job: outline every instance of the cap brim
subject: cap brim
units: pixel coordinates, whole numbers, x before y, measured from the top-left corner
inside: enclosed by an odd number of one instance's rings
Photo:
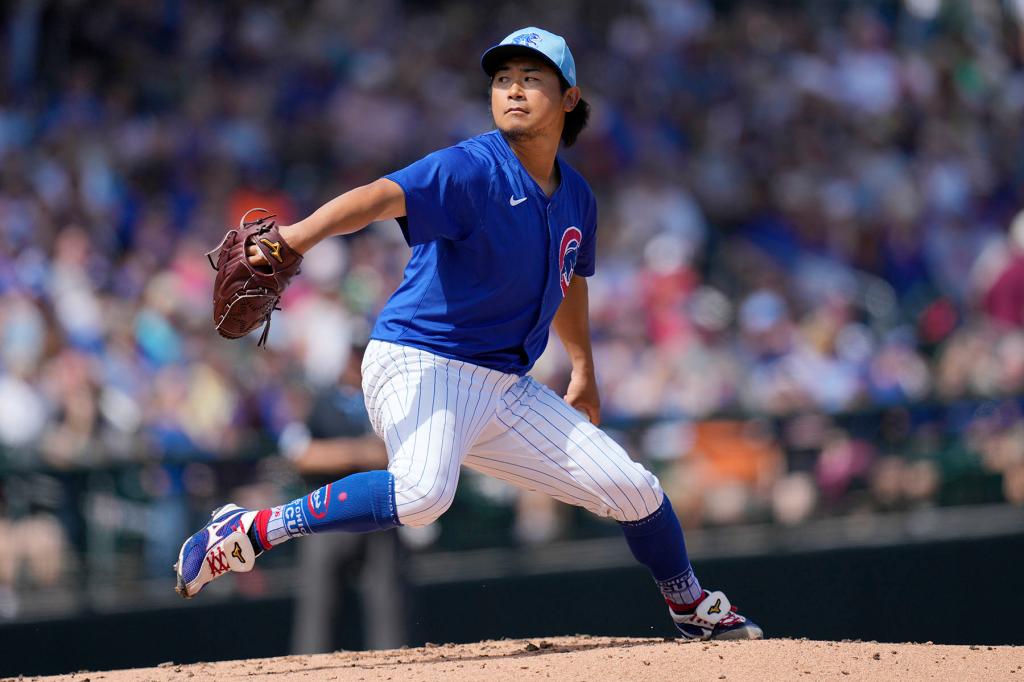
[[[525,56],[538,58],[550,66],[561,78],[565,78],[558,66],[544,53],[532,47],[520,45],[497,45],[487,50],[481,57],[481,65],[484,71],[488,76],[492,76],[504,61],[519,56]]]

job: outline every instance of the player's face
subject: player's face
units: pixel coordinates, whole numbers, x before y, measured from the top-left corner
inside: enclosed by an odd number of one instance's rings
[[[541,60],[524,56],[511,58],[495,71],[492,81],[491,94],[492,115],[499,130],[514,138],[525,139],[546,134],[560,136],[566,111],[570,111],[578,101],[579,91],[574,87],[562,93],[558,75],[553,68]]]

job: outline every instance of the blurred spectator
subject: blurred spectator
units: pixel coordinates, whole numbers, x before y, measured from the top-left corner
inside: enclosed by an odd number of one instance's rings
[[[403,549],[398,531],[365,534],[334,533],[323,536],[322,541],[305,543],[299,549],[299,583],[294,621],[292,650],[296,653],[322,653],[338,650],[343,623],[354,621],[349,592],[356,584],[360,588],[363,641],[363,647],[393,649],[405,644]],[[384,444],[373,432],[363,401],[360,369],[363,347],[353,347],[334,385],[322,388],[315,396],[307,423],[293,422],[282,431],[281,449],[292,459],[306,486],[314,490],[354,472],[387,468],[387,454]]]
[[[986,263],[989,283],[983,294],[982,304],[985,312],[996,323],[1011,327],[1024,327],[1024,210],[1013,219],[1005,246],[1001,250],[1001,255],[989,258],[999,260],[995,263]]]
[[[254,352],[254,339],[229,343],[209,330],[210,270],[203,255],[247,207],[264,204],[289,222],[325,201],[430,151],[490,128],[477,54],[528,16],[569,38],[593,113],[590,126],[567,154],[596,190],[600,215],[599,267],[590,287],[592,336],[607,420],[677,420],[651,430],[632,453],[665,463],[677,508],[688,525],[771,519],[793,524],[821,514],[1000,498],[1024,505],[1020,399],[1024,384],[1024,18],[1016,3],[784,3],[641,0],[631,3],[518,3],[499,6],[381,0],[370,13],[354,3],[13,2],[0,7],[5,36],[0,57],[0,467],[45,467],[69,474],[114,463],[145,465],[155,506],[182,522],[182,494],[210,496],[214,473],[187,476],[174,469],[183,461],[226,462],[308,420],[307,390],[330,392],[350,361],[349,341],[362,335],[400,279],[409,251],[391,220],[312,251],[274,322],[267,351]],[[560,536],[567,522],[560,512],[523,499],[521,526],[545,531],[519,540],[537,542]],[[568,364],[554,343],[536,370],[560,390]],[[12,560],[0,550],[0,591]],[[21,523],[26,515],[5,508],[4,523]]]
[[[1019,204],[1024,76],[1009,36],[987,26],[999,13],[879,12],[873,4],[815,13],[739,1],[717,11],[705,0],[595,8],[588,27],[567,27],[596,109],[594,124],[571,155],[598,192],[602,211],[602,267],[592,303],[596,352],[603,359],[608,410],[620,414],[709,414],[736,406],[779,414],[796,409],[844,410],[872,402],[894,403],[925,398],[933,382],[921,347],[949,337],[949,318],[972,324],[980,311],[1003,325],[1020,326],[1021,218],[1002,248],[997,236]],[[5,391],[31,391],[18,409],[44,404],[47,424],[66,423],[50,447],[55,459],[101,458],[103,449],[70,444],[70,427],[79,439],[145,434],[132,447],[219,449],[262,433],[275,437],[280,418],[251,406],[262,385],[238,373],[257,360],[207,366],[209,356],[243,351],[209,334],[202,312],[210,278],[200,255],[246,206],[267,205],[289,221],[357,182],[365,182],[428,150],[487,128],[482,77],[470,62],[505,16],[446,4],[420,8],[389,0],[371,15],[321,2],[301,12],[284,6],[234,5],[163,13],[120,5],[16,5],[6,13],[26,38],[9,44],[8,92],[0,102],[0,211],[5,217],[0,292],[3,302]],[[325,245],[309,256],[305,285],[291,292],[272,344],[314,384],[327,384],[344,362],[345,337],[370,322],[399,275],[405,259],[355,254],[358,241],[393,243],[399,232],[388,224],[377,234]],[[45,368],[65,347],[86,354],[76,388],[57,405],[44,395]],[[220,393],[198,426],[170,405],[212,385]],[[716,327],[709,291],[740,303],[734,327],[728,311]],[[423,89],[427,71],[444,73],[443,97]],[[42,445],[27,416],[17,443]],[[562,13],[537,5],[537,21],[560,24]],[[927,309],[922,339],[905,324]],[[270,59],[271,39],[294,45]],[[169,396],[167,382],[193,383]],[[67,34],[59,45],[39,38]],[[208,434],[230,430],[214,444]],[[624,68],[637,78],[614,78]]]
[[[65,574],[71,562],[65,534],[57,519],[47,514],[35,514],[16,521],[8,521],[0,516],[0,620],[16,617],[20,606],[15,586],[31,586],[35,588],[53,587]]]

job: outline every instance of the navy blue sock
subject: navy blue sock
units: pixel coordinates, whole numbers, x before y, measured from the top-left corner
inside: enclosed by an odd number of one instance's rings
[[[628,544],[635,558],[649,568],[663,596],[670,606],[686,607],[699,601],[703,594],[687,555],[682,529],[666,494],[661,506],[649,516],[640,520],[620,523]]]
[[[397,515],[394,491],[394,479],[390,472],[381,470],[354,474],[331,483],[284,505],[259,511],[253,524],[259,542],[264,550],[294,537],[328,531],[367,532],[389,529],[400,525]]]

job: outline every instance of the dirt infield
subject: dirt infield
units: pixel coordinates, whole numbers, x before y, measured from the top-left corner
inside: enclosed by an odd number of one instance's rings
[[[64,680],[78,682],[176,681],[213,679],[222,680],[272,680],[281,682],[308,679],[355,681],[390,680],[405,682],[541,679],[582,681],[611,679],[636,681],[675,680],[891,680],[924,679],[969,680],[1024,680],[1024,647],[950,646],[926,644],[889,644],[870,642],[829,642],[778,639],[754,642],[686,643],[673,640],[577,636],[545,639],[488,641],[464,645],[443,644],[411,649],[370,652],[353,652],[183,665],[165,663],[153,668],[103,672],[83,672],[55,677],[23,678],[35,680]]]

